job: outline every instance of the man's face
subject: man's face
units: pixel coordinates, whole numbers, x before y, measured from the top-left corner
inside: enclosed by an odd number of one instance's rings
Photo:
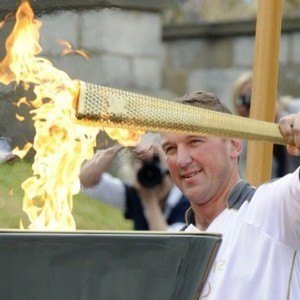
[[[174,182],[191,202],[195,204],[203,204],[215,198],[217,199],[218,195],[222,193],[226,186],[233,171],[237,166],[236,160],[241,150],[240,142],[227,139],[220,138],[168,133],[162,135],[162,146],[165,153],[168,166],[172,178]]]

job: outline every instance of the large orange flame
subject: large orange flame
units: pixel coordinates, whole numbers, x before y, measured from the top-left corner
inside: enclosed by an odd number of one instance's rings
[[[30,222],[29,229],[36,230],[75,230],[76,226],[72,215],[73,195],[78,193],[80,189],[80,183],[78,177],[82,162],[93,155],[94,146],[99,129],[78,125],[75,115],[75,110],[72,104],[79,91],[78,82],[69,78],[67,74],[55,68],[49,60],[38,56],[42,50],[39,44],[39,30],[41,26],[41,22],[34,18],[34,14],[28,2],[23,0],[16,13],[16,22],[13,30],[6,42],[6,56],[0,63],[0,82],[7,84],[14,82],[21,83],[26,90],[33,85],[36,97],[33,101],[22,98],[16,105],[26,104],[32,107],[31,113],[36,131],[33,145],[28,142],[22,149],[16,148],[13,153],[23,158],[32,146],[37,151],[32,167],[34,175],[23,182],[22,187],[25,193],[23,201],[23,209],[28,215]],[[132,132],[126,129],[115,129],[103,128],[113,138],[126,145],[134,145],[139,141],[141,133]],[[22,220],[19,228],[24,229]],[[17,116],[18,120],[22,120],[21,116]],[[86,53],[80,50],[81,55]]]
[[[78,86],[75,80],[71,80],[67,74],[57,69],[46,59],[37,56],[42,50],[39,44],[39,30],[42,24],[34,18],[34,14],[28,2],[22,2],[16,14],[16,22],[13,30],[6,42],[6,56],[0,63],[0,81],[5,84],[16,82],[24,85],[33,84],[36,99],[27,102],[34,108],[31,112],[34,122],[36,133],[33,146],[36,152],[35,159],[32,166],[33,176],[22,183],[22,187],[25,192],[23,203],[23,209],[28,215],[30,222],[29,229],[38,230],[72,230],[77,229],[72,215],[73,195],[79,192],[80,186],[78,176],[82,162],[93,154],[93,148],[95,144],[95,138],[99,130],[95,128],[86,128],[77,124],[75,118],[75,112],[72,104],[74,96],[77,92]],[[31,145],[27,145],[24,149],[28,149]],[[16,148],[15,153],[19,153]]]

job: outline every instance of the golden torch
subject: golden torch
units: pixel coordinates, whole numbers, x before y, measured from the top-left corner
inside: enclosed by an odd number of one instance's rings
[[[251,140],[255,140],[266,141],[278,144],[285,144],[287,143],[281,134],[277,124],[232,115],[182,104],[147,96],[84,82],[80,81],[80,85],[78,95],[75,102],[76,114],[77,119],[87,125],[102,127],[106,127],[127,128],[131,130],[135,130],[159,132],[174,132],[188,134],[198,134],[240,138]]]

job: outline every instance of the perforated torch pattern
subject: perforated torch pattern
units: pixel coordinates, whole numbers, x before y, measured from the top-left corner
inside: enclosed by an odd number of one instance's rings
[[[80,93],[77,105],[77,119],[87,125],[102,127],[108,127],[127,128],[132,130],[136,130],[158,132],[174,132],[188,134],[194,134],[241,138],[251,140],[256,140],[267,141],[279,144],[286,144],[285,140],[280,133],[279,126],[276,124],[232,115],[173,102],[152,97],[88,83],[80,82]]]

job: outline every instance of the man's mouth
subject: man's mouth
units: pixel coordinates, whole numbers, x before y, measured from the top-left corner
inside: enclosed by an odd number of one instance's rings
[[[192,178],[193,177],[202,172],[202,170],[199,170],[185,174],[181,174],[181,178],[186,179]]]

